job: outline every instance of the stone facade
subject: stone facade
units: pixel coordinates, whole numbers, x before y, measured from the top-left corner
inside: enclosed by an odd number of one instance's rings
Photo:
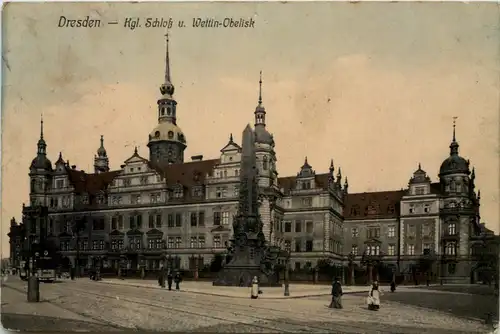
[[[90,174],[71,166],[61,153],[54,166],[47,157],[42,125],[37,155],[30,166],[30,205],[43,205],[49,207],[48,233],[56,238],[61,252],[74,263],[77,255],[82,265],[90,266],[92,256],[104,255],[108,266],[117,267],[120,255],[127,255],[129,269],[144,261],[148,269],[158,269],[163,255],[173,257],[179,266],[186,269],[208,264],[215,254],[225,252],[225,244],[232,236],[232,220],[237,211],[241,148],[231,135],[214,160],[195,155],[190,162],[184,161],[184,151],[187,146],[186,138],[177,124],[177,103],[173,97],[174,87],[170,78],[170,67],[167,47],[165,83],[160,86],[161,97],[158,101],[158,123],[148,137],[149,159],[142,157],[137,150],[116,170],[110,170],[103,137],[94,159],[95,172]],[[255,109],[255,147],[257,162],[260,210],[266,241],[290,249],[292,268],[314,267],[320,259],[346,264],[348,254],[354,254],[355,262],[360,262],[364,254],[381,256],[404,272],[427,249],[442,257],[443,266],[449,266],[450,270],[441,270],[440,276],[462,279],[469,275],[470,265],[468,258],[469,240],[476,233],[479,220],[479,195],[474,190],[474,171],[469,171],[469,162],[458,156],[458,146],[454,133],[449,157],[442,163],[439,183],[433,183],[419,165],[405,190],[349,194],[347,178],[343,178],[340,168],[336,171],[332,160],[326,173],[316,174],[306,157],[296,176],[278,177],[274,137],[266,129],[266,112],[262,100],[262,80],[260,80],[258,105]],[[11,245],[15,245],[15,230],[11,236]],[[15,246],[11,246],[11,257],[15,257]],[[81,229],[76,229],[77,222],[83,222]]]

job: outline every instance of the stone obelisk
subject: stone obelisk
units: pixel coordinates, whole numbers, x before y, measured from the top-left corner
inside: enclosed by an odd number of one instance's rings
[[[274,286],[279,285],[273,274],[266,270],[269,259],[269,249],[266,244],[265,237],[262,231],[262,225],[258,209],[258,189],[256,177],[256,166],[255,143],[254,132],[248,124],[243,132],[239,195],[239,203],[238,212],[233,221],[233,238],[228,249],[231,260],[222,268],[213,284],[223,286],[249,286],[253,277],[258,276],[261,285]]]

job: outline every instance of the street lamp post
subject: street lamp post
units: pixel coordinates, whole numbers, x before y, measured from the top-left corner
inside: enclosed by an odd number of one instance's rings
[[[291,252],[292,251],[288,250],[287,251],[285,259],[284,276],[284,296],[288,296],[290,295],[289,286],[289,263]]]
[[[350,270],[350,285],[355,285],[355,279],[354,274],[355,276],[354,268],[355,254],[352,252],[351,251],[348,255],[348,262]]]

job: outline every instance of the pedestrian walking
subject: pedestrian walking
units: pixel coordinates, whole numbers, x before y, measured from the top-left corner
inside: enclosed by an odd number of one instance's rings
[[[253,281],[252,279],[251,294],[251,299],[257,299],[259,294],[259,284],[257,276],[254,276]]]
[[[174,281],[176,285],[176,290],[178,291],[180,290],[180,286],[181,278],[180,272],[177,271],[174,277]]]
[[[392,293],[395,292],[396,288],[396,285],[394,281],[392,281],[390,287]]]
[[[173,276],[170,270],[169,269],[167,276],[168,290],[172,291]]]
[[[374,281],[370,289],[369,294],[367,299],[368,309],[371,310],[379,310],[380,306],[380,301],[381,291],[377,281]]]
[[[332,292],[331,290],[332,297],[331,304],[330,302],[329,308],[343,309],[342,302],[342,297],[343,293],[341,284],[338,277],[337,276],[332,284]]]

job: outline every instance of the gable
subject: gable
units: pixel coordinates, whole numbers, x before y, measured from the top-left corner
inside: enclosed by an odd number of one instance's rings
[[[220,150],[220,152],[224,153],[231,152],[239,152],[241,151],[241,147],[237,144],[231,141],[225,147]]]
[[[153,228],[146,232],[146,233],[148,236],[159,235],[163,235],[163,232],[155,228]]]
[[[224,225],[220,225],[216,227],[211,230],[211,232],[229,232],[232,231],[228,228],[223,226]]]
[[[127,231],[127,235],[130,236],[136,236],[143,235],[143,231],[142,233],[141,231],[137,229],[134,229]]]
[[[121,232],[115,229],[116,230],[114,230],[110,233],[108,234],[111,236],[121,236],[125,235]]]

